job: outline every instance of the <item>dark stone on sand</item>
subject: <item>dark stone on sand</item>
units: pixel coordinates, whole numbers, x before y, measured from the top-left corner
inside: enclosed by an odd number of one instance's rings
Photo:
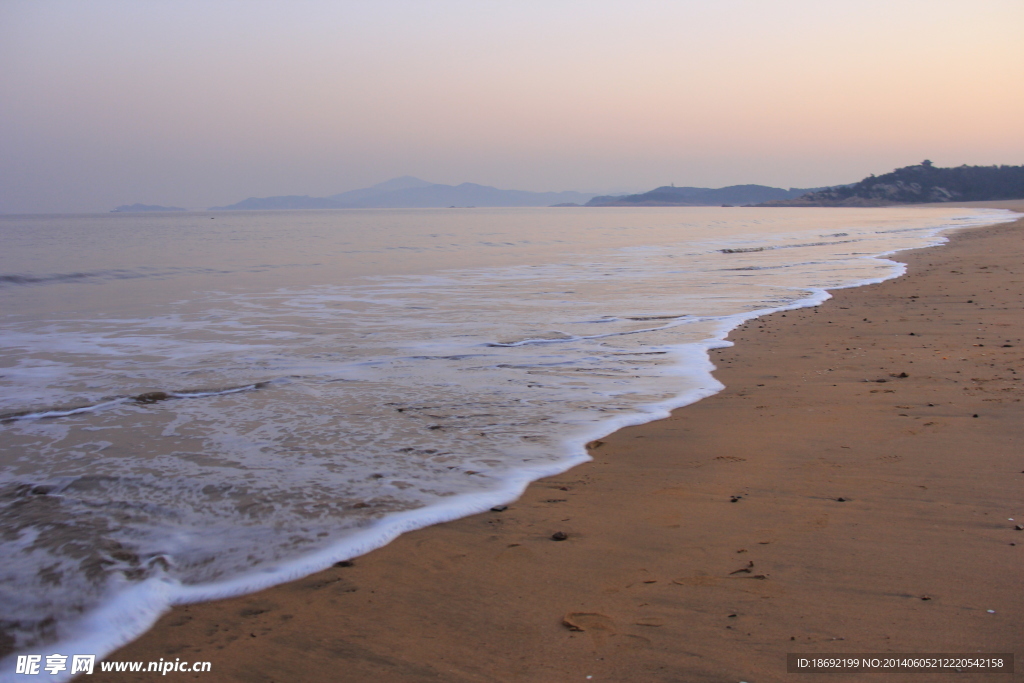
[[[150,404],[166,400],[172,397],[168,393],[161,391],[142,393],[134,397],[134,400],[139,403]]]
[[[734,503],[739,501],[742,497],[743,496],[732,496],[730,500],[731,503]]]
[[[973,414],[972,416],[973,418],[977,418],[980,416],[977,414]]]
[[[552,534],[551,539],[555,541],[562,541],[567,540],[568,536],[565,532],[559,531]]]
[[[909,376],[906,372],[902,372],[896,377],[901,378],[908,378]]]
[[[838,502],[847,502],[847,498],[846,500],[844,497],[840,497],[835,500]]]
[[[508,509],[508,505],[498,505],[500,506],[495,506],[489,509],[493,512],[502,512]]]
[[[354,566],[354,562],[350,560],[346,560],[344,561],[340,561],[334,564],[333,567],[343,568],[350,567]]]
[[[1015,525],[1015,530],[1022,531],[1024,531],[1024,526],[1020,525]]]

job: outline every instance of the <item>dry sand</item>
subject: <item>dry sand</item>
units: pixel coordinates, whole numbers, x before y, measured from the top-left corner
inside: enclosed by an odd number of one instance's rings
[[[593,447],[594,462],[532,485],[522,499],[505,509],[413,532],[352,563],[246,597],[176,608],[143,637],[109,657],[113,660],[209,660],[212,674],[168,674],[167,678],[212,681],[548,682],[587,681],[834,681],[834,674],[786,674],[786,652],[1024,653],[1024,596],[1021,567],[1024,554],[1024,460],[1024,221],[960,233],[946,246],[900,254],[910,274],[883,284],[843,291],[818,308],[780,313],[749,322],[730,336],[737,346],[712,353],[724,391],[658,422],[622,430]],[[842,681],[1023,680],[1020,674],[848,674]],[[97,673],[86,680],[156,680],[160,676]],[[1001,206],[1024,211],[1024,201]]]

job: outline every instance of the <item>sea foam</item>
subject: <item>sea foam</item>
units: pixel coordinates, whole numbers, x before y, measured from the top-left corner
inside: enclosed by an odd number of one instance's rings
[[[2,396],[4,461],[0,490],[5,527],[20,534],[5,552],[5,630],[16,638],[20,652],[104,655],[142,633],[171,605],[238,595],[303,576],[385,545],[401,533],[511,503],[533,481],[588,461],[585,444],[626,426],[647,422],[720,391],[707,351],[729,345],[727,333],[746,320],[776,311],[819,305],[831,290],[878,282],[901,274],[905,266],[881,256],[943,241],[943,230],[1014,219],[1004,211],[717,211],[628,210],[603,213],[561,210],[478,212],[487,230],[456,225],[466,214],[406,211],[401,217],[435,223],[407,239],[421,255],[462,248],[474,254],[461,268],[430,268],[400,259],[371,273],[337,276],[366,266],[346,259],[387,251],[380,245],[362,244],[337,261],[302,270],[292,281],[252,278],[252,263],[241,261],[236,277],[195,289],[191,280],[174,280],[133,306],[111,309],[94,301],[91,313],[55,311],[10,315],[0,328],[7,368]],[[495,221],[505,228],[537,223],[517,240],[494,240]],[[299,236],[323,257],[319,232]],[[320,220],[343,223],[351,214],[334,212]],[[10,659],[0,663],[0,681],[14,668]],[[119,278],[106,284],[107,297],[123,285]],[[66,284],[41,281],[14,291]],[[532,244],[541,252],[513,253]]]

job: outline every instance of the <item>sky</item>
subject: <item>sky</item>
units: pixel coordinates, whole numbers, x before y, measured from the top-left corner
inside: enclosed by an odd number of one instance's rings
[[[851,182],[929,158],[938,166],[1024,164],[1024,3],[1020,0],[367,0],[0,0],[0,213],[94,212],[136,202],[196,208],[229,204],[251,196],[298,195],[325,196],[408,174],[447,185],[469,182],[521,190],[642,191],[670,183],[708,187],[753,183],[783,187],[813,187]]]

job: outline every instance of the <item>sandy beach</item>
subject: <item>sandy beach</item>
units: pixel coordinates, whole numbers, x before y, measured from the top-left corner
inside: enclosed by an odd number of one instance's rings
[[[1023,652],[1024,594],[1020,591],[1024,545],[1024,423],[1024,221],[957,233],[947,245],[896,255],[910,266],[907,275],[881,284],[839,291],[825,305],[753,319],[729,336],[736,346],[711,353],[725,390],[657,422],[622,430],[591,445],[594,461],[535,484],[507,508],[412,532],[371,554],[298,581],[239,598],[176,608],[143,636],[106,659],[210,661],[211,673],[95,674],[80,680],[326,681],[441,682],[732,681],[835,680],[831,674],[787,674],[786,653],[998,653]],[[1024,680],[1021,674],[964,673],[955,680]],[[903,680],[898,674],[850,674],[841,680]],[[902,674],[915,681],[950,680],[950,674]],[[979,204],[1024,211],[1024,201]]]

